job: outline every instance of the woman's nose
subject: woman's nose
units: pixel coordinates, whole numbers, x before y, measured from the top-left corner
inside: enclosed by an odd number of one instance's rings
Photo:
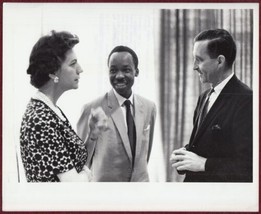
[[[78,75],[79,74],[83,72],[83,71],[80,65],[78,63],[77,70]]]

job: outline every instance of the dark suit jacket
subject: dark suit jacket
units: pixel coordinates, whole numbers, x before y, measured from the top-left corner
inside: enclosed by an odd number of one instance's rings
[[[202,123],[197,132],[196,131],[196,126],[201,106],[209,90],[203,93],[199,98],[194,114],[193,123],[194,121],[194,126],[189,144],[185,148],[207,159],[204,172],[186,172],[185,182],[252,182],[252,150],[253,146],[252,137],[252,123],[253,118],[252,111],[252,90],[244,84],[234,75],[223,89]]]
[[[132,158],[130,143],[128,138],[127,131],[124,121],[124,116],[120,106],[116,97],[112,90],[102,97],[84,106],[83,111],[77,125],[77,131],[82,140],[86,140],[89,127],[88,126],[88,119],[90,114],[91,108],[96,108],[100,106],[108,117],[108,126],[96,142],[89,142],[87,146],[88,154],[88,158],[87,163],[91,168],[93,175],[93,181],[100,181],[107,182],[114,181],[125,182],[129,181],[134,182],[140,182],[149,181],[147,166],[152,145],[155,120],[156,116],[156,108],[154,103],[138,95],[134,94],[134,104],[136,132],[137,133],[136,144],[136,151],[135,160],[133,166],[133,156]]]

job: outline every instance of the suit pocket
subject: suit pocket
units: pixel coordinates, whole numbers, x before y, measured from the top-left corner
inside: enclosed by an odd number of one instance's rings
[[[143,140],[148,142],[149,140],[150,129],[150,125],[146,126],[145,127],[143,130]]]
[[[150,125],[148,125],[144,128],[143,132],[149,132],[150,128]]]
[[[147,154],[148,150],[149,139],[150,133],[150,125],[146,126],[145,126],[144,130],[143,128],[142,139],[142,143],[143,151],[146,151]]]
[[[222,127],[220,124],[215,124],[211,126],[211,128],[212,138],[214,142],[218,142],[222,140],[223,136]]]

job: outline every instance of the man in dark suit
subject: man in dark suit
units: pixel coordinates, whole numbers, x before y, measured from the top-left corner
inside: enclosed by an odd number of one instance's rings
[[[203,31],[195,37],[193,51],[194,61],[194,65],[193,69],[198,72],[200,79],[202,83],[210,83],[212,87],[200,95],[194,114],[193,121],[194,125],[189,144],[182,148],[173,151],[170,159],[172,166],[176,168],[179,173],[186,173],[184,182],[252,182],[252,151],[253,147],[252,136],[252,90],[238,79],[233,72],[232,68],[236,55],[236,45],[232,37],[226,30],[220,29]]]
[[[91,114],[91,109],[101,107],[107,116],[107,129],[99,136],[87,145],[88,155],[87,163],[91,168],[93,175],[93,181],[112,182],[148,182],[149,178],[147,166],[149,159],[152,144],[155,120],[156,116],[156,107],[154,103],[132,92],[132,87],[134,83],[134,79],[138,76],[139,72],[138,65],[138,58],[135,52],[127,46],[117,46],[110,53],[108,59],[109,74],[110,82],[113,88],[103,96],[85,105],[77,125],[77,130],[79,135],[83,140],[87,139],[89,130],[88,119]]]

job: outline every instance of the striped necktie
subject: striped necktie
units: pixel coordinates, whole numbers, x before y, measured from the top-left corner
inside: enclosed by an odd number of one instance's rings
[[[208,93],[204,103],[203,103],[199,117],[198,122],[198,126],[199,128],[205,118],[207,114],[207,111],[209,103],[209,99],[211,95],[214,91],[214,88],[212,88],[209,93]]]

